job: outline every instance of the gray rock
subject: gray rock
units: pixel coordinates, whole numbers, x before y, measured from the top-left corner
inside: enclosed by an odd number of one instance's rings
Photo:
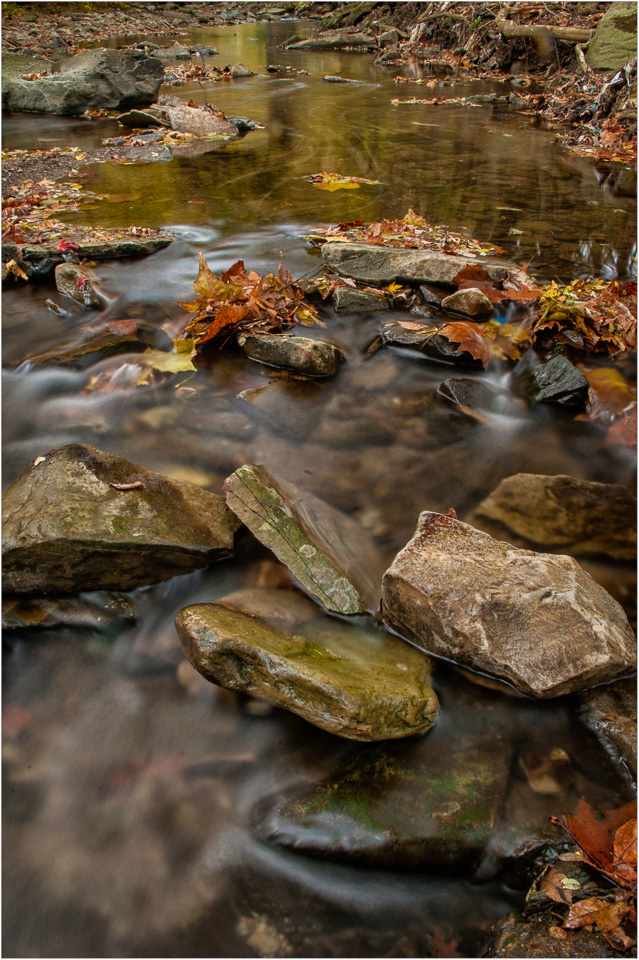
[[[383,48],[396,44],[399,40],[399,35],[396,29],[391,29],[384,32],[378,36],[377,41],[378,45]]]
[[[479,862],[500,809],[508,774],[510,754],[502,734],[460,736],[452,741],[431,736],[419,741],[371,746],[358,749],[334,774],[314,787],[297,788],[260,806],[254,815],[258,836],[301,854],[373,867],[428,870],[446,874],[472,870]]]
[[[371,535],[354,520],[305,491],[301,491],[291,484],[276,481],[262,466],[244,465],[227,478],[224,486],[229,507],[249,528],[253,534],[285,564],[304,589],[330,611],[350,615],[377,609],[379,597],[377,574],[380,567],[380,558]]]
[[[586,53],[586,62],[594,70],[618,70],[631,60],[637,56],[637,8],[635,2],[613,2],[607,6],[604,15],[598,24],[593,37],[588,45]]]
[[[54,450],[3,492],[3,553],[5,590],[10,594],[63,593],[95,589],[130,589],[193,571],[232,553],[234,532],[239,525],[222,498],[190,484],[172,480],[136,464],[87,445],[75,444]],[[113,484],[139,483],[143,486],[118,490]]]
[[[607,556],[615,560],[634,561],[636,554],[636,519],[637,503],[635,494],[623,485],[598,483],[580,480],[564,475],[550,476],[527,474],[516,474],[505,478],[493,492],[479,504],[467,521],[498,539],[505,539],[517,546],[566,553],[572,556]]]
[[[169,47],[154,49],[154,55],[159,58],[164,59],[190,59],[190,52],[188,48],[182,44],[176,42]]]
[[[439,703],[430,685],[430,661],[422,653],[374,626],[347,624],[321,614],[313,603],[290,589],[244,590],[214,603],[201,603],[186,607],[176,616],[176,627],[188,659],[199,672],[212,682],[268,701],[293,712],[325,730],[348,739],[369,741],[401,738],[426,731],[435,721]]]
[[[144,110],[135,109],[117,117],[118,122],[126,126],[141,129],[155,126],[166,127],[170,128],[170,122],[168,119],[168,113],[152,110]]]
[[[63,262],[55,267],[55,281],[58,291],[63,295],[71,298],[85,306],[97,309],[103,309],[108,303],[108,299],[99,291],[94,280],[90,277],[85,269],[76,264]]]
[[[538,698],[556,697],[616,679],[636,669],[636,640],[621,607],[571,558],[517,549],[451,517],[427,511],[421,514],[415,535],[395,559],[383,578],[382,599],[384,620],[393,630],[429,651],[466,667],[510,681],[519,691]]]
[[[89,596],[5,599],[2,605],[2,625],[4,630],[39,630],[63,627],[100,629],[115,623],[135,622],[132,602],[125,594],[96,594]]]
[[[335,83],[355,83],[358,81],[350,79],[341,77],[339,76],[327,75],[323,77],[324,82]]]
[[[435,283],[454,285],[454,278],[466,265],[481,265],[493,281],[500,281],[509,277],[529,285],[530,277],[518,268],[516,264],[493,257],[455,256],[434,251],[414,250],[355,243],[329,242],[322,245],[322,255],[327,265],[342,276],[374,284],[388,284],[395,280],[418,284]]]
[[[314,377],[327,377],[336,374],[342,354],[334,345],[321,341],[292,335],[278,334],[248,335],[241,334],[238,339],[238,343],[249,357],[272,366],[294,370]]]
[[[549,359],[539,359],[533,350],[529,350],[515,368],[514,375],[524,395],[530,402],[543,403],[552,403],[564,406],[578,408],[584,407],[588,397],[589,383],[583,374],[564,356],[555,356]]]
[[[389,310],[389,304],[385,295],[356,289],[349,286],[336,287],[332,295],[333,308],[338,312],[365,313],[380,310]]]
[[[637,770],[637,689],[635,680],[628,679],[581,694],[579,714],[583,722],[598,738],[623,773],[630,773],[631,777],[636,780]]]
[[[47,71],[51,73],[55,66],[53,61],[42,57],[38,57],[23,53],[13,53],[3,50],[1,63],[3,87],[5,82],[14,79],[20,79],[24,74]]]
[[[238,63],[231,66],[230,72],[232,77],[237,78],[241,78],[254,76],[253,72],[248,69],[243,63]]]
[[[493,304],[481,290],[477,288],[466,288],[457,291],[449,296],[445,297],[441,303],[441,307],[445,310],[450,310],[459,312],[473,318],[478,317],[485,317],[492,316],[494,312]]]
[[[164,75],[164,70],[160,60],[135,51],[98,48],[83,51],[61,62],[58,73],[32,82],[13,77],[3,81],[2,99],[4,109],[15,112],[49,113],[59,115],[81,114],[87,109],[105,109],[130,108],[151,103],[155,100]]]
[[[191,133],[199,137],[204,137],[211,134],[232,138],[238,135],[238,128],[228,121],[220,118],[207,110],[196,107],[191,107],[185,103],[181,106],[169,106],[168,115],[172,129],[181,132]]]
[[[525,407],[524,402],[519,398],[512,397],[507,391],[501,390],[486,383],[481,380],[467,377],[461,377],[444,380],[438,388],[437,395],[458,406],[473,411],[498,415],[523,414]]]

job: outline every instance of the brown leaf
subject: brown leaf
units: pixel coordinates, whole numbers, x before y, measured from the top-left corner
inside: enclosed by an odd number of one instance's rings
[[[613,860],[613,839],[617,829],[631,819],[637,808],[634,803],[627,804],[620,808],[596,813],[590,806],[583,796],[580,801],[575,815],[566,815],[562,817],[550,817],[551,822],[563,828],[573,839],[583,852],[585,861],[605,875],[622,885],[627,885],[626,877],[615,871]]]
[[[592,897],[573,904],[563,925],[564,929],[577,929],[584,926],[595,925],[604,933],[616,929],[630,911],[630,905],[626,901],[609,902],[596,897]]]
[[[128,483],[115,483],[111,482],[108,484],[117,490],[122,491],[144,488],[145,484],[140,481],[136,481]]]
[[[637,819],[631,819],[617,829],[615,836],[613,850],[613,869],[618,876],[622,874],[631,882],[636,881],[637,853]]]
[[[635,407],[628,415],[615,421],[609,428],[606,437],[606,441],[614,445],[637,446],[637,408]]]
[[[544,872],[539,888],[540,892],[556,902],[564,904],[571,904],[573,893],[571,888],[563,885],[567,877],[551,866],[545,874]]]
[[[494,340],[497,332],[495,325],[488,323],[482,324],[462,321],[445,324],[437,329],[437,334],[442,336],[451,341],[459,344],[457,353],[467,352],[474,358],[480,360],[484,367],[488,366],[492,357],[491,344]]]

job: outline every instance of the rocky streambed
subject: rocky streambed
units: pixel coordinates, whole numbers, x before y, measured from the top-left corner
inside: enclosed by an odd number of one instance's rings
[[[630,955],[632,930],[618,864],[605,875],[575,858],[570,815],[608,810],[606,822],[627,830],[636,777],[634,452],[628,437],[634,406],[627,229],[635,205],[599,186],[591,167],[567,168],[547,135],[487,102],[467,130],[428,115],[398,132],[387,77],[371,53],[308,48],[309,25],[286,23],[284,10],[268,23],[190,28],[185,45],[205,44],[249,72],[232,80],[187,85],[180,104],[161,86],[139,108],[168,137],[166,162],[84,164],[77,168],[93,206],[77,206],[78,184],[57,199],[31,194],[33,225],[57,202],[67,227],[119,231],[134,221],[171,238],[143,259],[91,259],[72,238],[58,242],[27,281],[9,268],[5,288],[5,490],[3,498],[4,629],[5,936],[14,955],[201,956],[397,956]],[[615,323],[578,327],[581,345],[546,310],[580,274],[598,275],[600,286],[586,288],[591,311],[609,295]],[[179,154],[185,115],[215,127],[233,124],[230,139]],[[591,897],[611,922],[584,930],[564,926],[569,909]],[[68,138],[82,126],[57,116],[46,130]],[[513,175],[509,142],[529,158]],[[563,210],[548,240],[550,202]],[[12,135],[36,135],[26,114]],[[314,160],[320,130],[327,146],[323,164]],[[478,168],[477,136],[490,163]],[[235,120],[257,122],[245,138]]]

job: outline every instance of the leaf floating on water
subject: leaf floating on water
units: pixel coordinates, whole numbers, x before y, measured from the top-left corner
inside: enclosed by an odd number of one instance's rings
[[[322,171],[321,173],[309,175],[305,179],[318,188],[323,190],[334,191],[340,189],[358,189],[360,184],[379,184],[379,181],[358,177],[354,177],[344,176],[333,172]]]

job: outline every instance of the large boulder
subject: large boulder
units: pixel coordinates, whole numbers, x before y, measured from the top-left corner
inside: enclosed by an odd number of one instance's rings
[[[588,45],[586,53],[586,61],[592,69],[619,70],[629,61],[637,56],[637,3],[633,2],[614,2],[608,5],[605,13],[597,26],[594,36]]]
[[[28,112],[70,115],[80,114],[89,109],[106,109],[129,108],[154,103],[164,76],[164,69],[161,60],[135,51],[99,48],[83,51],[61,62],[57,74],[28,82],[16,76],[3,77],[2,100],[4,110],[16,112]]]
[[[292,589],[257,589],[240,591],[217,602],[193,604],[178,612],[176,625],[187,659],[204,677],[224,687],[262,698],[301,716],[325,730],[349,739],[369,741],[400,738],[424,732],[436,721],[439,703],[430,683],[430,659],[401,640],[372,625],[355,625],[327,617],[309,600]]]
[[[15,594],[64,593],[96,589],[130,589],[188,573],[232,552],[234,532],[240,525],[220,497],[191,484],[173,480],[117,456],[83,444],[71,444],[38,458],[31,469],[2,493],[4,591]]]
[[[463,666],[504,679],[524,693],[537,698],[555,697],[616,679],[636,669],[636,640],[621,606],[570,557],[536,553],[515,548],[449,516],[424,511],[420,516],[415,536],[397,556],[383,578],[382,599],[384,620],[393,630],[427,650]]]
[[[387,284],[395,280],[418,284],[435,283],[455,286],[454,277],[468,265],[481,265],[494,282],[512,278],[528,286],[531,278],[518,268],[515,263],[494,257],[457,256],[434,251],[406,249],[369,244],[336,242],[323,243],[322,256],[328,267],[343,276],[368,283]]]

